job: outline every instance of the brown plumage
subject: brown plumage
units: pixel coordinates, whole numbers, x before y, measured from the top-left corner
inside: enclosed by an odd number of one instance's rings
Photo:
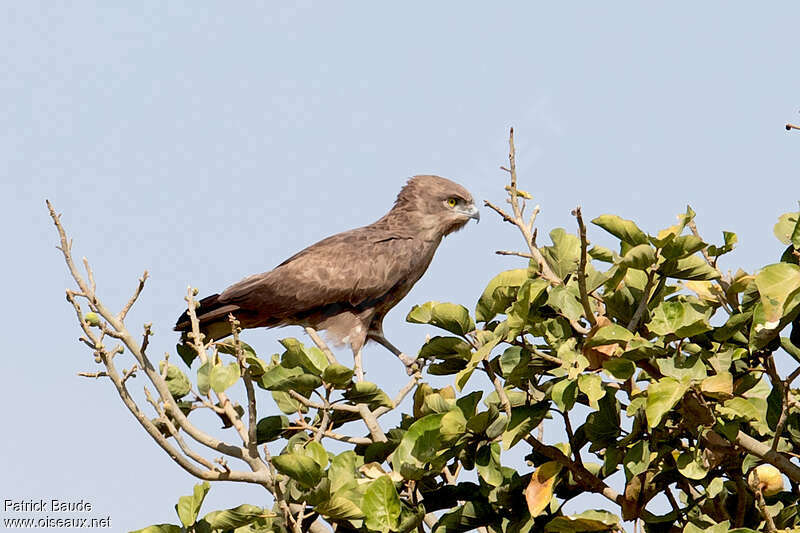
[[[377,221],[367,226],[333,235],[299,252],[270,271],[247,277],[220,293],[202,299],[197,312],[202,332],[215,340],[231,334],[228,313],[234,313],[243,328],[301,325],[327,331],[328,337],[337,344],[350,344],[356,357],[368,338],[376,340],[398,355],[399,351],[383,337],[382,322],[385,314],[406,295],[427,269],[443,237],[462,228],[471,218],[479,219],[479,213],[468,190],[451,181],[437,176],[424,175],[412,177],[400,192],[391,210]],[[175,331],[188,331],[192,328],[185,311],[175,325]]]

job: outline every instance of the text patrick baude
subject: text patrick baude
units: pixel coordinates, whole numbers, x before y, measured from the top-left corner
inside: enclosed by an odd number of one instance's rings
[[[70,501],[54,499],[35,499],[19,500],[5,499],[3,505],[4,512],[73,512],[84,512],[88,513],[92,511],[92,504],[82,499],[77,501]]]

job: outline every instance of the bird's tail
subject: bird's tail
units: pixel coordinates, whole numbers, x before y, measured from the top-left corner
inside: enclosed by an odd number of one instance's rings
[[[231,304],[226,304],[219,301],[219,294],[214,294],[199,300],[199,306],[196,311],[200,326],[201,332],[205,334],[207,340],[217,340],[225,337],[231,334],[231,327],[228,319],[228,315],[239,310],[238,306]],[[174,326],[174,330],[187,333],[192,329],[190,317],[187,310],[182,313]]]

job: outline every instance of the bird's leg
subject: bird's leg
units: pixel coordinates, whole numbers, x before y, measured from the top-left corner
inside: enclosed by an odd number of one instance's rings
[[[354,350],[354,374],[355,372],[357,382],[364,382],[364,375],[362,361],[362,348],[357,349],[359,350]]]
[[[409,374],[413,373],[413,369],[419,365],[418,359],[407,355],[402,352],[397,348],[380,332],[370,331],[367,336],[367,338],[375,341],[382,345],[400,359],[407,368]]]

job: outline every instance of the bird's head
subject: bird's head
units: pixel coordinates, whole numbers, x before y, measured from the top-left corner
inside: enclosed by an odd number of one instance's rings
[[[448,179],[432,175],[419,175],[410,179],[400,192],[395,205],[395,209],[400,209],[413,215],[414,224],[421,230],[432,232],[432,237],[441,237],[463,228],[471,218],[479,222],[480,214],[474,203],[472,195],[462,186]]]

